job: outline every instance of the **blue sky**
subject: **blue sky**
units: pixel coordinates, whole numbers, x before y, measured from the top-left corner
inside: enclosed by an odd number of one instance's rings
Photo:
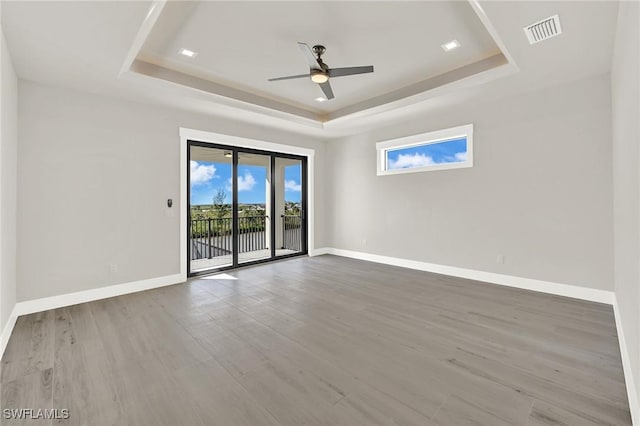
[[[218,189],[223,189],[227,195],[227,202],[230,204],[232,195],[231,188],[231,163],[219,163],[201,162],[192,160],[190,165],[191,181],[191,205],[211,204]],[[238,187],[239,203],[265,203],[266,175],[267,171],[266,167],[260,166],[240,165],[238,169]],[[285,200],[299,202],[301,198],[301,169],[300,165],[285,167]]]
[[[454,163],[467,160],[467,147],[466,138],[461,138],[448,141],[387,151],[387,166],[389,170],[408,168],[421,167],[438,164]]]

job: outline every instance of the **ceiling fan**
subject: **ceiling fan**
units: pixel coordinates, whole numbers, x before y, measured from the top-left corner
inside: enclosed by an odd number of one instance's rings
[[[308,74],[303,74],[269,79],[268,81],[275,81],[310,77],[311,81],[318,84],[324,93],[327,100],[333,99],[334,95],[328,79],[334,77],[339,77],[359,74],[370,73],[374,71],[373,66],[366,66],[339,68],[329,68],[320,57],[325,53],[326,49],[323,45],[316,45],[311,48],[305,43],[298,42],[298,45],[309,63],[310,70]]]

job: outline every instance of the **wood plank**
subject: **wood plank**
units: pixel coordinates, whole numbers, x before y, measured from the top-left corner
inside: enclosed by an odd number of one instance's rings
[[[0,383],[11,381],[30,374],[47,370],[53,367],[54,342],[55,338],[54,325],[54,310],[42,312],[19,317],[14,328],[13,332],[2,359],[0,377]]]
[[[456,395],[451,395],[446,402],[438,411],[433,420],[434,424],[442,426],[450,426],[454,425],[459,426],[475,425],[498,426],[513,426],[517,424],[521,425],[525,423],[510,423],[499,417],[493,412],[485,409]]]
[[[57,348],[54,367],[53,390],[53,407],[68,409],[70,417],[66,420],[54,421],[54,424],[81,425],[91,424],[97,422],[103,425],[115,425],[127,423],[126,414],[122,407],[115,380],[118,371],[114,370],[104,354],[104,348],[100,340],[87,340],[78,342],[65,347]]]
[[[601,424],[579,414],[573,413],[546,402],[535,400],[527,425],[528,426],[572,426],[576,425],[583,426],[597,426]]]
[[[196,279],[176,285],[20,317],[1,362],[0,380],[2,408],[69,408],[72,417],[62,424],[247,425],[453,425],[631,424],[613,314],[611,306],[333,256],[294,259],[227,272],[232,279]]]
[[[52,401],[52,384],[53,368],[48,368],[44,370],[32,371],[16,379],[0,384],[0,406],[3,409],[54,409]],[[52,424],[51,420],[47,419],[43,419],[27,420],[15,418],[9,419],[4,419],[4,412],[1,412],[2,424],[11,425],[34,424],[42,425],[47,424]]]

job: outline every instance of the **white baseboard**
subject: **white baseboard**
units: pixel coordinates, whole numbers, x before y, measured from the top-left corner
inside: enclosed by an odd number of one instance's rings
[[[612,292],[526,278],[493,273],[435,264],[347,250],[332,248],[319,249],[318,252],[396,266],[470,279],[546,293],[613,305],[616,325],[630,409],[633,425],[640,426],[640,405],[638,401],[638,392],[634,382],[629,355],[619,314],[617,300],[614,293]]]
[[[309,256],[312,257],[327,254],[329,254],[329,248],[323,247],[325,248],[318,248],[309,250]]]
[[[638,393],[635,385],[630,362],[629,354],[621,321],[618,307],[617,298],[614,296],[613,306],[620,349],[628,398],[633,425],[640,426],[640,405],[638,401]]]
[[[8,318],[8,320],[1,332],[0,337],[0,358],[1,358],[5,350],[13,330],[18,317],[18,316],[15,304]]]
[[[131,282],[60,295],[48,297],[16,303],[7,323],[2,331],[0,338],[0,359],[3,354],[16,322],[19,316],[73,305],[132,293],[185,282],[186,278],[184,274],[179,273],[172,275]]]
[[[325,253],[346,257],[413,269],[441,274],[485,282],[546,293],[613,305],[613,292],[533,279],[475,270],[392,257],[333,248],[327,248]]]
[[[146,290],[180,283],[186,281],[186,277],[181,273],[172,275],[131,282],[60,295],[21,302],[18,302],[15,309],[18,315],[23,315],[97,300]]]
[[[637,391],[634,384],[623,330],[621,324],[616,300],[612,292],[532,279],[442,265],[334,248],[318,248],[310,251],[309,256],[329,254],[447,275],[558,295],[613,305],[623,365],[633,424],[640,426],[640,410]],[[0,335],[0,358],[3,354],[16,322],[18,316],[92,301],[146,290],[186,282],[184,274],[172,275],[66,294],[17,303],[11,313],[8,321]]]

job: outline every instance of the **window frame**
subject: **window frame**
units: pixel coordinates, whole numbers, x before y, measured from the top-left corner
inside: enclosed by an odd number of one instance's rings
[[[465,168],[473,167],[473,124],[469,124],[460,126],[384,141],[376,143],[377,157],[377,175],[380,176],[441,170]],[[467,150],[467,159],[461,162],[443,163],[420,167],[393,169],[387,169],[387,152],[404,148],[408,148],[445,142],[451,140],[463,138],[466,138]]]

